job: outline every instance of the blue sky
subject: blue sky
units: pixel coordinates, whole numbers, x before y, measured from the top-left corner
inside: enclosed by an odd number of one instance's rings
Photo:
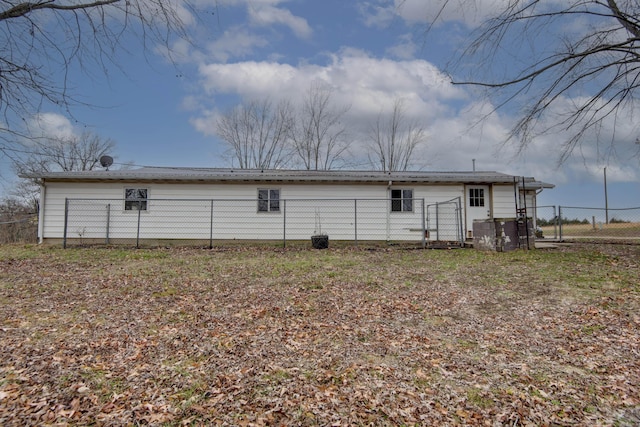
[[[515,111],[502,110],[485,118],[492,106],[472,88],[451,85],[444,71],[472,29],[501,2],[479,0],[475,9],[450,7],[428,34],[424,31],[440,4],[421,0],[324,0],[198,0],[203,7],[213,4],[217,13],[203,27],[193,29],[198,36],[195,46],[175,44],[177,67],[153,52],[143,56],[132,47],[132,53],[119,56],[123,72],[112,68],[107,77],[96,71],[89,77],[75,68],[71,73],[72,90],[93,107],[75,106],[72,116],[45,106],[36,120],[45,132],[56,134],[79,133],[86,129],[117,142],[116,162],[131,162],[137,165],[213,167],[228,167],[224,145],[215,135],[214,119],[227,109],[244,100],[268,97],[273,100],[286,99],[297,102],[315,80],[335,87],[334,102],[351,107],[345,119],[350,132],[351,150],[357,165],[364,168],[367,149],[363,129],[398,98],[404,99],[409,117],[421,121],[430,137],[416,155],[415,168],[425,170],[472,170],[473,158],[477,169],[529,176],[557,185],[555,189],[542,192],[539,204],[604,207],[603,169],[606,165],[610,208],[640,206],[640,159],[631,156],[636,127],[616,124],[617,151],[604,157],[594,141],[603,135],[586,137],[582,149],[559,167],[556,162],[561,134],[544,135],[518,156],[516,147],[502,144],[517,116]],[[4,180],[5,192],[12,184]]]

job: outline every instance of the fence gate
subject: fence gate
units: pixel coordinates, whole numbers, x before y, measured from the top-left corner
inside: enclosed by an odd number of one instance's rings
[[[430,242],[438,242],[455,243],[464,246],[463,218],[461,204],[461,198],[459,197],[448,201],[427,205],[426,209],[427,213],[427,240]]]

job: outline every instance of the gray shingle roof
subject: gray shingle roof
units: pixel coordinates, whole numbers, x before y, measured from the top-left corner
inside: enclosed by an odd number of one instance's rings
[[[391,181],[396,183],[513,183],[515,179],[522,183],[522,178],[497,172],[487,171],[411,171],[397,172],[363,171],[345,171],[341,170],[325,171],[290,170],[251,170],[241,169],[166,167],[145,167],[140,169],[120,170],[98,170],[78,172],[47,172],[24,175],[25,178],[36,178],[49,181],[88,182],[121,181],[201,182],[312,182],[335,183],[387,183]],[[525,178],[525,182],[534,182],[534,178]]]

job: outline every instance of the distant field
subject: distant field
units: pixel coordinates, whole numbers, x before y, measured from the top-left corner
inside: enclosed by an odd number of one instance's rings
[[[111,248],[67,249],[21,245],[0,246],[0,426],[47,425],[157,425],[312,426],[581,425],[636,426],[640,421],[640,245],[580,245],[541,250],[495,253],[470,250],[425,250],[389,248],[315,250],[244,247],[213,249],[134,249]]]
[[[621,238],[627,237],[632,238],[640,238],[640,223],[622,223],[606,224],[596,223],[595,229],[592,224],[570,224],[562,226],[563,237],[587,237],[604,238],[608,237]],[[541,227],[545,236],[554,236],[554,226]],[[559,233],[558,227],[556,227],[557,232]]]

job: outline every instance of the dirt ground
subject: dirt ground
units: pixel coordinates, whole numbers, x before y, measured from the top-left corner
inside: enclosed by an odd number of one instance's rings
[[[332,249],[322,251],[257,248],[193,249],[50,248],[33,246],[0,246],[0,424],[4,426],[41,425],[292,425],[412,425],[549,426],[640,425],[640,245],[568,245],[552,249],[495,253],[470,250]]]

